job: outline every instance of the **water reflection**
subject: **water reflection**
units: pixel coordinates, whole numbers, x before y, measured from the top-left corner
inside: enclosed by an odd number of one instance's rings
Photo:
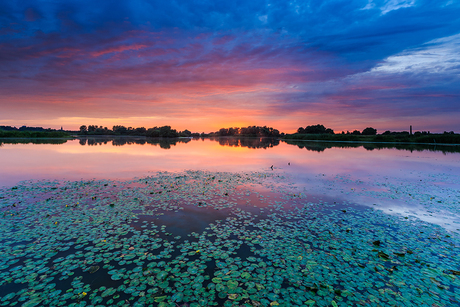
[[[4,144],[62,144],[66,143],[69,139],[55,138],[37,138],[33,139],[21,138],[0,138],[0,148]]]
[[[341,142],[329,142],[307,141],[283,140],[286,144],[294,145],[301,149],[305,149],[310,151],[321,152],[325,151],[326,149],[337,148],[357,148],[362,147],[369,151],[383,149],[389,149],[406,150],[411,152],[418,151],[418,152],[425,151],[429,151],[447,153],[460,153],[460,146],[438,145],[412,144],[384,143],[363,143]]]
[[[281,140],[273,138],[245,138],[227,137],[205,138],[158,138],[136,137],[130,136],[126,137],[122,136],[79,136],[77,139],[79,144],[83,146],[111,145],[113,146],[136,145],[149,145],[158,146],[163,149],[169,149],[178,144],[184,144],[199,140],[216,142],[221,146],[250,148],[253,149],[266,149],[278,146],[281,142],[314,152],[323,152],[327,149],[338,148],[342,149],[353,148],[363,148],[369,151],[385,149],[395,149],[403,151],[418,152],[428,151],[432,152],[453,153],[460,153],[460,146],[452,145],[435,145],[413,144],[387,143],[370,143],[336,142],[305,141],[291,140]],[[31,139],[23,138],[0,138],[0,146],[8,144],[64,144],[71,140],[67,139],[49,138],[35,138]]]
[[[338,202],[346,202],[373,207],[375,203],[378,208],[388,213],[413,214],[425,220],[445,226],[450,223],[453,229],[460,228],[457,222],[460,215],[458,191],[460,187],[460,156],[458,147],[387,144],[365,144],[310,142],[283,142],[267,138],[164,139],[119,137],[90,137],[72,140],[50,139],[20,140],[2,140],[3,144],[0,150],[0,186],[12,187],[23,180],[51,180],[128,179],[150,175],[158,171],[179,172],[186,170],[202,170],[231,173],[253,171],[274,172],[287,177],[301,192],[324,202],[327,197]],[[437,206],[437,211],[430,209],[432,203]]]
[[[114,137],[110,136],[106,137],[79,137],[79,144],[83,146],[107,145],[110,144],[114,146],[133,145],[133,144],[142,145],[148,144],[157,146],[158,145],[164,149],[169,149],[179,143],[188,143],[193,139],[189,138],[174,138],[170,139],[164,138],[129,137]],[[217,138],[208,138],[207,140],[218,142],[220,146],[241,147],[245,147],[255,149],[264,148],[262,149],[271,148],[280,144],[280,139],[270,138],[245,138],[223,137]],[[206,140],[203,138],[196,138],[193,140]]]
[[[161,138],[132,137],[131,137],[79,137],[79,144],[83,146],[87,145],[90,146],[102,145],[106,145],[110,144],[114,146],[135,145],[143,145],[147,144],[151,145],[158,146],[163,149],[169,149],[179,143],[187,143],[192,140],[189,138],[175,138],[171,139]]]
[[[211,138],[210,140],[219,142],[218,143],[222,146],[240,147],[244,147],[256,149],[263,148],[261,149],[271,148],[279,145],[280,141],[279,139],[271,138],[242,138],[222,137],[219,138]]]

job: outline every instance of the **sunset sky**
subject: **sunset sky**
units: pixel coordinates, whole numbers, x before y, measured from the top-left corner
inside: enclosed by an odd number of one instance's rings
[[[54,1],[0,1],[0,125],[31,126],[72,129],[91,124],[111,127],[117,124],[135,127],[171,126],[179,130],[188,129],[194,132],[211,132],[220,128],[253,125],[267,125],[289,133],[301,126],[322,124],[337,131],[375,127],[379,132],[408,130],[411,124],[415,131],[429,130],[433,132],[460,131],[460,0],[336,0],[286,1],[282,0],[186,1],[96,1],[76,0]]]

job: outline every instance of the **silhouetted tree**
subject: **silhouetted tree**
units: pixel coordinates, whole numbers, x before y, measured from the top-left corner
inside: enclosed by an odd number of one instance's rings
[[[236,127],[234,128],[228,128],[228,134],[231,135],[238,135],[239,133],[240,128]]]
[[[318,125],[314,125],[308,126],[305,128],[305,133],[310,134],[321,134],[326,133],[326,129],[324,125],[316,124]]]
[[[232,136],[236,135],[243,136],[248,136],[271,137],[278,137],[280,134],[278,130],[271,127],[263,126],[265,127],[255,126],[247,126],[249,127],[237,128],[238,127],[230,128],[221,128],[218,132],[214,133],[218,136]]]
[[[97,128],[97,126],[95,125],[89,125],[87,130],[89,131],[87,132],[95,132]]]
[[[179,133],[174,129],[170,129],[172,128],[169,126],[164,126],[160,127],[156,127],[148,129],[146,133],[146,136],[151,137],[163,137],[170,138],[179,137]]]
[[[145,127],[138,127],[140,128],[135,128],[134,130],[134,134],[139,135],[145,135],[147,130]]]
[[[171,129],[171,127],[169,126],[163,126],[161,127],[160,128],[160,137],[178,137],[179,135],[175,129]]]
[[[181,134],[179,135],[184,137],[188,137],[192,136],[192,134],[189,130],[186,129],[178,134]]]
[[[228,136],[228,129],[226,128],[221,128],[218,133],[220,136]]]
[[[0,130],[9,131],[19,130],[15,127],[9,126],[8,126],[0,126]]]
[[[355,135],[360,135],[361,134],[360,131],[356,130],[355,130],[350,134]]]
[[[81,125],[79,129],[81,133],[86,134],[87,132],[87,126],[85,125]]]
[[[323,125],[319,124],[315,125],[313,125],[302,128],[303,127],[298,128],[297,133],[302,134],[334,134],[334,131],[331,129],[329,128],[325,129],[327,128]]]
[[[364,129],[361,134],[364,135],[375,135],[377,134],[377,130],[371,127],[368,127]]]
[[[95,129],[95,134],[105,134],[106,132],[102,126],[98,127]]]
[[[115,134],[119,134],[124,135],[122,134],[127,134],[128,129],[124,126],[120,125],[116,125],[112,127],[114,128],[112,129]]]
[[[160,137],[160,133],[159,128],[155,127],[153,128],[149,128],[146,133],[146,136],[151,137]]]

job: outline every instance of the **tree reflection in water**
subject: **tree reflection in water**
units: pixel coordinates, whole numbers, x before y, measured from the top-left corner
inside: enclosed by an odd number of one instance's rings
[[[219,138],[211,138],[211,140],[216,141],[222,146],[241,147],[254,148],[252,149],[263,148],[271,148],[280,144],[280,140],[275,138],[248,138],[226,137],[221,137]]]
[[[192,140],[189,138],[179,138],[171,139],[161,138],[129,137],[86,137],[81,139],[80,137],[79,144],[83,146],[87,145],[89,146],[106,145],[111,143],[113,146],[136,145],[143,145],[147,144],[156,146],[160,146],[160,148],[167,149],[171,148],[171,146],[174,146],[178,143],[187,143]]]
[[[204,140],[204,138],[159,138],[137,137],[85,137],[79,139],[79,144],[83,146],[87,145],[88,146],[106,145],[111,143],[113,146],[134,145],[134,144],[141,145],[149,144],[152,145],[159,146],[164,149],[168,149],[179,143],[187,143],[193,141]],[[221,146],[240,147],[244,147],[256,149],[259,148],[270,148],[279,145],[280,141],[279,139],[271,138],[246,138],[224,137],[220,137],[216,138],[209,138],[209,140],[218,142]]]
[[[57,145],[66,143],[69,139],[48,138],[29,138],[31,139],[25,138],[17,139],[11,138],[7,138],[9,139],[0,139],[0,147],[4,144],[55,144]]]
[[[436,145],[412,144],[390,143],[369,143],[347,142],[326,142],[308,141],[304,141],[282,140],[286,143],[290,145],[294,145],[301,149],[305,149],[309,151],[323,152],[327,149],[334,148],[357,148],[362,147],[369,151],[376,150],[385,149],[389,149],[406,150],[411,152],[416,151],[440,151],[444,153],[456,153],[460,152],[460,146]]]

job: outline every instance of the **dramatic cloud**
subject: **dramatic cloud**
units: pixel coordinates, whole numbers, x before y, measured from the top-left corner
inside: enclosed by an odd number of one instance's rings
[[[0,5],[0,124],[27,124],[77,127],[76,118],[83,124],[98,120],[108,126],[122,122],[134,126],[178,123],[180,129],[210,131],[223,125],[250,124],[268,124],[289,132],[309,124],[323,123],[337,130],[361,129],[370,124],[380,130],[405,128],[408,121],[425,125],[424,130],[460,130],[460,123],[453,119],[460,114],[459,80],[460,6],[454,2],[411,0],[367,1],[235,1],[231,2],[141,1],[61,1],[6,1]]]

